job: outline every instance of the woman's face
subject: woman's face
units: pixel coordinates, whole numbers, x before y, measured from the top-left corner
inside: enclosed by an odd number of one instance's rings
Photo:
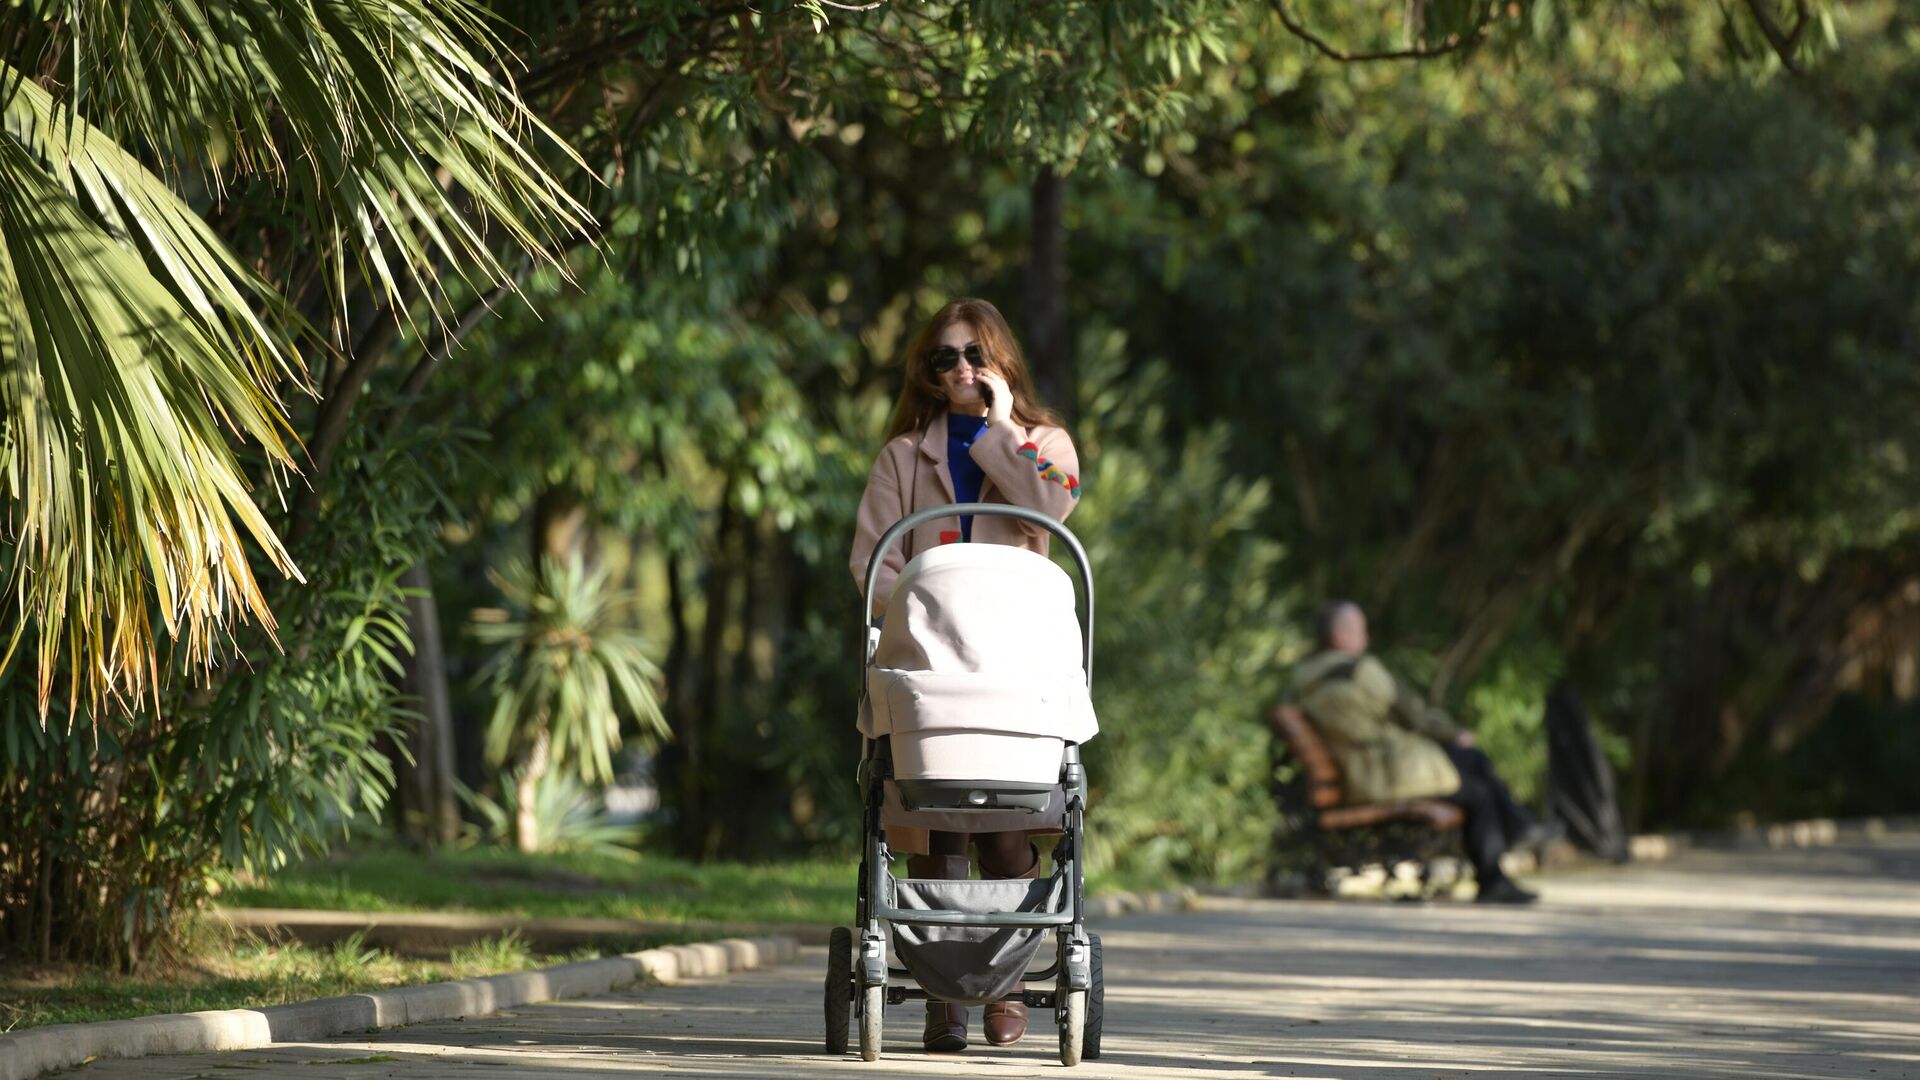
[[[940,382],[950,406],[964,409],[985,407],[979,377],[981,372],[964,359],[944,373],[936,372],[935,376]],[[941,331],[934,342],[934,348],[950,347],[963,352],[971,345],[984,349],[971,322],[961,321],[950,324]]]

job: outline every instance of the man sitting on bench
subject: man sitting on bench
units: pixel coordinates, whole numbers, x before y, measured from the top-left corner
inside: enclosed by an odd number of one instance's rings
[[[1346,801],[1353,804],[1435,798],[1454,803],[1467,813],[1462,838],[1475,871],[1480,903],[1531,903],[1538,896],[1519,887],[1501,869],[1500,858],[1511,847],[1533,846],[1545,838],[1545,831],[1517,801],[1469,734],[1440,710],[1427,705],[1394,678],[1381,662],[1367,653],[1369,638],[1365,613],[1351,601],[1335,601],[1322,609],[1317,625],[1318,651],[1293,668],[1291,696],[1322,733],[1344,776]]]

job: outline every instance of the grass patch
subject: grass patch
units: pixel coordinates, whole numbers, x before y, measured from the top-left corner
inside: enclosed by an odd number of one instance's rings
[[[623,859],[586,854],[529,856],[501,849],[470,849],[429,854],[364,846],[288,867],[269,880],[231,887],[219,898],[224,906],[373,912],[463,912],[534,917],[600,917],[644,920],[842,923],[852,919],[857,869],[852,857],[759,864],[728,862],[694,863],[652,853]],[[1089,877],[1090,894],[1117,888],[1163,888],[1167,882],[1125,881],[1096,872]]]
[[[366,912],[466,912],[530,917],[567,916],[676,921],[847,923],[853,912],[856,866],[850,857],[767,864],[694,863],[654,854],[617,858],[587,854],[529,856],[498,849],[471,849],[430,855],[371,845],[291,866],[269,880],[229,886],[219,898],[224,905]],[[613,942],[559,956],[539,956],[517,932],[457,948],[445,961],[404,958],[365,945],[358,937],[323,948],[267,943],[201,925],[169,962],[153,964],[133,977],[70,965],[38,968],[0,967],[0,1031],[45,1025],[230,1008],[255,1008],[373,990],[516,971],[692,939],[693,933]],[[1165,883],[1120,881],[1095,873],[1089,890],[1159,887]]]
[[[504,973],[603,955],[603,949],[585,949],[559,956],[536,956],[516,934],[456,949],[446,961],[405,958],[365,946],[358,936],[323,948],[273,944],[207,930],[201,930],[180,958],[128,977],[68,964],[37,968],[0,968],[0,1031],[64,1023],[87,1022],[206,1010],[266,1007],[352,993]]]
[[[811,860],[762,865],[718,862],[698,864],[650,853],[627,859],[587,854],[527,856],[511,851],[481,848],[431,854],[375,847],[352,849],[289,867],[267,880],[229,887],[219,899],[224,906],[375,912],[464,912],[541,917],[595,917],[678,921],[691,920],[829,923],[850,918],[856,877],[852,860]]]

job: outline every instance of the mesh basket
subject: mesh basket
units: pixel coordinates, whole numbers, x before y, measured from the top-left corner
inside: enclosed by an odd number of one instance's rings
[[[936,926],[895,923],[893,927],[895,956],[926,992],[939,999],[965,1004],[981,1004],[1004,998],[1023,977],[1047,930],[1043,928]],[[1065,882],[1056,876],[1042,879],[988,880],[945,880],[903,879],[894,881],[894,906],[905,909],[980,912],[1050,912],[1059,910]]]

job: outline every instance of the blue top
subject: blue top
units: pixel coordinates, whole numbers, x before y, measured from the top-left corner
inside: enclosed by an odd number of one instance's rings
[[[971,458],[970,448],[987,427],[988,418],[950,412],[948,416],[948,470],[953,483],[956,501],[963,503],[978,501],[985,474],[979,465]],[[970,541],[972,515],[961,517],[962,539]]]

